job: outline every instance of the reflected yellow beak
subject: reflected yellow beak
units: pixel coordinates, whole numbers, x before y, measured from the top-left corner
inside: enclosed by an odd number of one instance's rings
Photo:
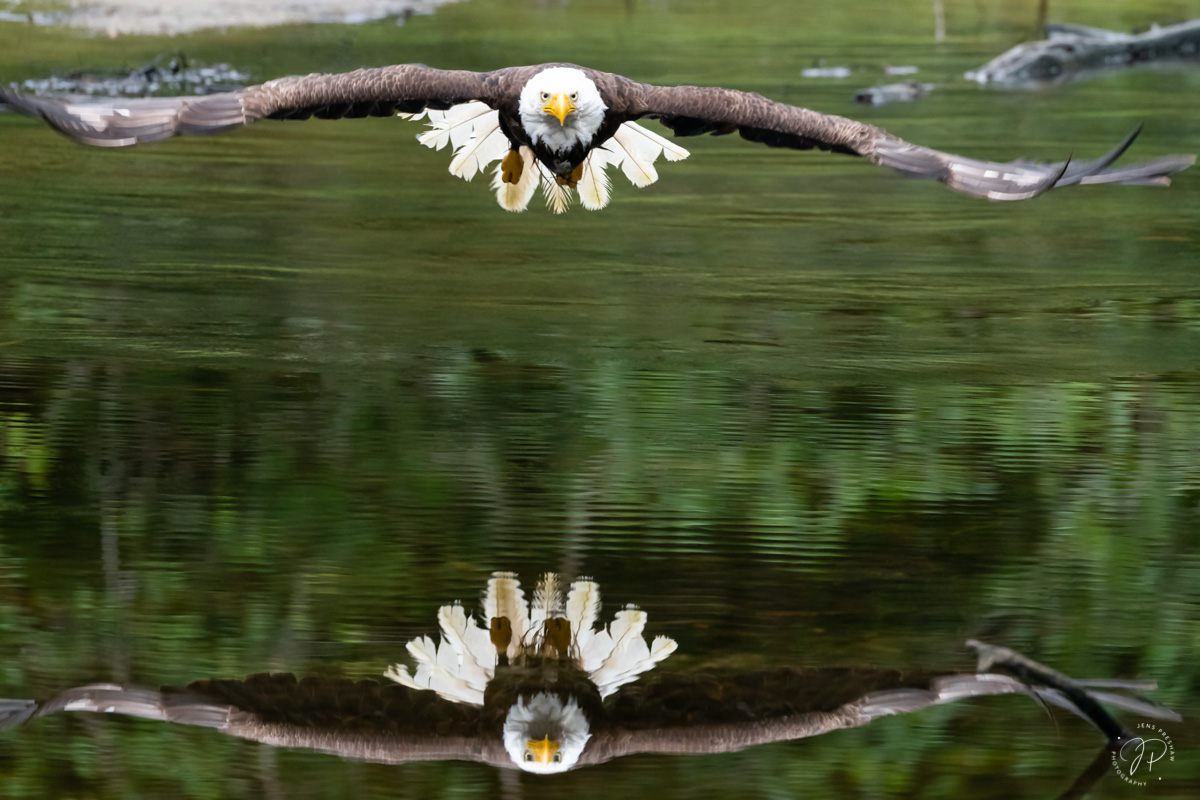
[[[543,107],[543,111],[554,116],[560,121],[560,125],[565,124],[565,120],[568,115],[577,109],[568,98],[566,94],[555,94],[547,104]]]
[[[551,763],[553,756],[557,753],[560,748],[559,742],[549,740],[548,735],[542,741],[531,740],[527,741],[527,749],[532,752],[538,763],[545,765]]]

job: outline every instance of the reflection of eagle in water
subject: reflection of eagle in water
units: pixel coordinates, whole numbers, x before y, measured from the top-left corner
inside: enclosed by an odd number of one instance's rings
[[[600,606],[599,585],[587,579],[573,582],[564,604],[558,576],[547,572],[540,581],[529,605],[513,573],[495,573],[488,583],[483,608],[490,630],[485,632],[458,604],[440,607],[438,617],[443,639],[438,648],[428,636],[411,641],[407,648],[419,664],[414,677],[402,664],[388,669],[387,676],[412,689],[435,691],[447,700],[479,706],[508,709],[503,725],[504,747],[518,767],[533,772],[562,772],[576,764],[591,734],[588,720],[602,714],[601,701],[670,655],[678,645],[671,639],[660,635],[648,646],[642,634],[647,614],[631,605],[620,611],[609,628],[594,629]]]
[[[1174,713],[1113,690],[1154,688],[1151,683],[1128,681],[1077,681],[1006,649],[969,641],[980,657],[978,674],[905,673],[883,669],[779,669],[719,673],[662,671],[633,682],[674,650],[675,643],[661,636],[648,646],[642,636],[645,613],[627,606],[606,629],[593,629],[599,602],[597,586],[588,580],[573,583],[564,605],[554,576],[543,578],[528,607],[513,576],[499,572],[490,582],[485,601],[488,630],[481,629],[456,604],[439,609],[443,638],[439,647],[423,636],[408,645],[418,668],[393,667],[387,674],[401,684],[262,674],[241,681],[204,680],[182,689],[153,690],[104,684],[68,689],[49,701],[0,700],[0,729],[60,711],[109,712],[214,728],[227,734],[279,746],[310,749],[368,761],[393,764],[427,760],[469,760],[542,772],[560,771],[638,753],[692,754],[730,752],[761,744],[801,738],[864,725],[878,718],[983,695],[1019,693],[1063,707],[1091,721],[1112,741],[1127,735],[1099,702],[1158,719],[1179,719]]]

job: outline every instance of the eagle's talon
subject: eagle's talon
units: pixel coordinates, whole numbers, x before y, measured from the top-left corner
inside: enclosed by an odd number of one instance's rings
[[[557,652],[558,658],[564,658],[568,656],[571,638],[570,623],[567,619],[559,618],[548,618],[544,622],[545,639]]]
[[[555,180],[558,185],[575,189],[582,177],[583,169],[583,164],[581,163],[575,167],[567,177],[556,175]]]
[[[507,653],[512,639],[512,629],[510,620],[507,616],[491,617],[490,624],[490,639],[497,652],[497,657],[499,665],[508,665]]]
[[[519,183],[523,173],[524,163],[519,151],[514,149],[509,151],[504,157],[501,164],[501,179],[504,183],[514,185]]]

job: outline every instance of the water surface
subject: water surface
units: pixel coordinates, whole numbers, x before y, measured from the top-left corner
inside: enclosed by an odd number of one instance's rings
[[[688,161],[660,165],[660,183],[638,191],[615,175],[612,205],[601,213],[501,212],[481,178],[469,185],[446,174],[449,156],[416,145],[417,125],[396,120],[262,124],[233,135],[117,151],[82,148],[25,119],[0,115],[0,697],[43,697],[90,680],[166,684],[268,671],[378,677],[411,637],[431,632],[440,603],[474,600],[492,569],[596,575],[613,607],[635,601],[681,649],[664,668],[790,665],[970,669],[964,638],[990,638],[1080,677],[1154,676],[1160,700],[1192,718],[1197,712],[1200,575],[1200,178],[1184,172],[1172,188],[1078,187],[1022,204],[986,204],[840,156],[767,150],[731,138],[690,140]],[[919,143],[978,157],[1093,157],[1145,122],[1132,157],[1200,151],[1194,72],[1120,74],[1035,94],[986,91],[956,78],[1024,36],[1026,11],[995,2],[952,9],[950,42],[935,48],[926,6],[845,3],[799,15],[788,5],[754,2],[732,17],[723,4],[472,2],[405,24],[306,27],[108,40],[0,24],[0,80],[142,64],[171,49],[268,77],[407,61],[474,69],[564,59],[652,81],[729,85],[872,122]],[[545,796],[1057,797],[1100,746],[1095,732],[1011,696],[960,704],[817,739],[710,758],[641,757],[546,781],[470,765],[367,766],[133,720],[54,717],[0,739],[0,771],[10,796],[314,797]],[[1103,780],[1092,796],[1194,797],[1200,741],[1188,723],[1171,727],[1179,755],[1152,789]],[[917,104],[856,108],[853,91],[877,82],[884,64],[914,64],[940,88]],[[1118,12],[1063,3],[1064,20],[1121,29],[1188,12],[1164,1]],[[817,59],[857,68],[847,82],[800,78]]]

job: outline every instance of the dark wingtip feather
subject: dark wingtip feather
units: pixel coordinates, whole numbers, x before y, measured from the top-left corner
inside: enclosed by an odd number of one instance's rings
[[[915,145],[890,137],[876,140],[871,160],[912,177],[935,179],[964,194],[996,200],[1020,200],[1035,197],[1051,189],[1074,184],[1097,184],[1108,183],[1128,185],[1170,186],[1170,176],[1192,166],[1197,158],[1193,155],[1172,155],[1123,167],[1112,167],[1113,163],[1127,151],[1143,130],[1140,124],[1114,148],[1099,158],[1087,161],[1076,161],[1070,158],[1063,162],[1047,164],[1019,161],[1005,163],[975,160]]]
[[[38,706],[37,702],[32,700],[12,699],[0,699],[0,730],[16,727],[26,721],[36,713]]]
[[[199,135],[221,132],[247,123],[238,92],[231,92],[199,97],[141,98],[132,99],[116,98],[103,99],[64,97],[43,97],[18,91],[13,87],[0,87],[0,100],[13,110],[44,121],[60,133],[77,142],[94,146],[115,147],[158,141],[178,134]]]
[[[1153,160],[1123,167],[1103,170],[1102,172],[1084,177],[1078,181],[1082,184],[1092,184],[1113,183],[1122,185],[1167,186],[1171,184],[1170,176],[1187,169],[1195,164],[1197,156],[1189,154],[1164,156]]]
[[[1155,719],[1179,721],[1179,714],[1140,698],[1108,692],[1090,690],[1085,687],[1102,685],[1112,688],[1141,688],[1145,683],[1115,680],[1099,681],[1078,681],[1007,648],[995,646],[972,639],[966,642],[967,646],[976,651],[978,662],[977,670],[981,673],[995,671],[1007,673],[1026,684],[1031,691],[1044,700],[1067,710],[1089,721],[1112,741],[1127,737],[1130,733],[1099,704],[1103,702],[1129,712]]]

